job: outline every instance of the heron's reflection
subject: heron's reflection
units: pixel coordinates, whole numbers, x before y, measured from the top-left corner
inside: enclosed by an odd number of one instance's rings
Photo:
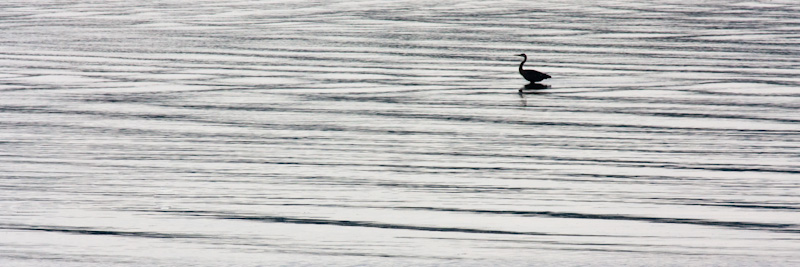
[[[527,100],[525,96],[527,94],[543,94],[548,93],[543,89],[547,89],[551,88],[551,86],[546,84],[532,83],[530,83],[519,89],[520,100],[523,107],[527,107]]]
[[[551,88],[551,86],[546,84],[534,83],[530,83],[519,89],[520,92],[530,92],[525,90],[538,90],[547,89]]]

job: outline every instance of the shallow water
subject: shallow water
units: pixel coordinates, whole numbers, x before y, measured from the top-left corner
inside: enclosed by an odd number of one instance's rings
[[[636,1],[345,1],[11,1],[0,3],[0,235],[0,261],[5,266],[205,266],[337,265],[570,266],[668,265],[787,266],[800,264],[800,112],[800,9],[794,1],[659,1],[653,4]],[[527,83],[516,73],[522,51],[531,56],[527,66],[554,76],[544,82],[550,88],[518,90]]]

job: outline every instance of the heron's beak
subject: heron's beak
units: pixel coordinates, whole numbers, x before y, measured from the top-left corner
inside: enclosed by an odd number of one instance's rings
[[[518,54],[515,56],[524,56],[524,54]]]

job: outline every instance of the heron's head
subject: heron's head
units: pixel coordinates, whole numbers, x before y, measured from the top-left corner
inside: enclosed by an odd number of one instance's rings
[[[522,54],[515,55],[517,56],[521,56],[526,57],[526,54],[522,53]]]

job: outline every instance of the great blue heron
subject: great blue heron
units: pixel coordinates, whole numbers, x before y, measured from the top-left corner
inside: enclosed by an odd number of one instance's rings
[[[524,57],[523,61],[520,63],[519,70],[520,74],[527,80],[533,83],[544,80],[545,79],[551,78],[551,76],[547,74],[534,70],[525,70],[524,71],[523,66],[527,60],[527,55],[523,53],[524,54],[519,54],[516,56],[520,56]]]

